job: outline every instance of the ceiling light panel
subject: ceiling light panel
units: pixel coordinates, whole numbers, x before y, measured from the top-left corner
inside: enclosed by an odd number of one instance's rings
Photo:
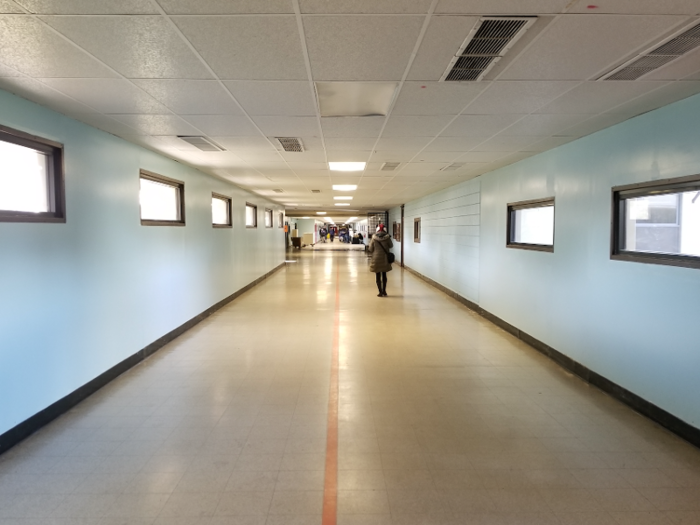
[[[353,200],[353,197],[351,196],[334,196],[334,200]]]
[[[332,188],[336,191],[353,191],[357,189],[357,185],[333,185]]]
[[[398,84],[394,82],[365,83],[361,82],[315,82],[319,105],[319,110],[322,117],[357,117],[386,116],[392,104]]]
[[[328,162],[330,170],[335,171],[351,172],[360,171],[364,171],[366,164],[366,162]]]

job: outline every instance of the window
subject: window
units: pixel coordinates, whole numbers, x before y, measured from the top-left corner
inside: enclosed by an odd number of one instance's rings
[[[507,204],[507,247],[553,252],[554,248],[554,197],[536,200]]]
[[[214,228],[228,228],[232,227],[231,204],[231,199],[223,195],[212,193],[212,224]]]
[[[700,268],[700,176],[694,176],[612,188],[613,207],[612,258],[614,259]]]
[[[419,243],[421,242],[421,218],[415,218],[414,221],[414,242]]]
[[[273,211],[269,209],[265,209],[265,227],[268,228],[272,228],[273,226]]]
[[[185,226],[184,201],[184,183],[141,169],[140,176],[140,199],[141,225],[156,225]]]
[[[284,226],[284,212],[279,212],[278,219],[278,226],[279,228],[283,228]]]
[[[257,228],[257,206],[247,203],[246,204],[246,228]]]
[[[0,221],[9,222],[65,222],[65,200],[63,166],[63,148],[60,144],[15,130],[0,126]]]

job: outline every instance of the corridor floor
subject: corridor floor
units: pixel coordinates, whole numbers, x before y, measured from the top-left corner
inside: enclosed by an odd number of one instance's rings
[[[389,273],[388,298],[379,298],[364,253],[297,253],[288,255],[296,260],[40,431],[0,457],[0,525],[191,525],[289,525],[590,524],[700,524],[700,451],[566,372],[532,349],[398,267]],[[334,420],[337,406],[337,449],[327,437]],[[329,401],[337,377],[338,398]]]

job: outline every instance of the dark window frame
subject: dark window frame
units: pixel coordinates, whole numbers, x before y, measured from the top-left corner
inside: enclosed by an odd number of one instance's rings
[[[178,196],[179,214],[180,218],[177,220],[158,220],[146,219],[140,218],[141,226],[186,226],[185,207],[185,183],[181,181],[164,176],[144,169],[139,169],[139,180],[144,179],[169,185],[178,189]],[[140,210],[140,202],[139,207]]]
[[[0,141],[6,142],[42,152],[48,156],[47,168],[47,180],[49,212],[29,212],[9,210],[0,210],[0,222],[49,223],[66,223],[66,217],[64,153],[63,144],[0,125]]]
[[[626,219],[624,201],[630,198],[679,193],[686,191],[700,190],[700,174],[694,175],[618,186],[611,188],[611,234],[610,259],[614,260],[700,269],[700,256],[630,251],[622,249],[625,238]]]
[[[257,205],[256,205],[246,202],[245,207],[246,205],[246,217],[245,215],[246,228],[253,229],[257,228],[258,226],[258,209]],[[253,216],[254,220],[254,224],[250,226],[247,222],[247,208],[250,207],[254,209],[254,213]]]
[[[530,250],[553,253],[554,251],[556,216],[555,197],[548,197],[537,199],[508,203],[507,210],[506,247],[510,248]],[[513,241],[516,211],[526,209],[539,208],[553,206],[555,215],[552,227],[553,241],[552,245],[522,243]]]
[[[283,228],[284,226],[284,213],[283,211],[279,211],[278,214],[278,220],[279,224],[278,226],[279,228]]]
[[[414,218],[414,243],[421,243],[422,235],[421,219],[419,216],[418,218]]]
[[[265,227],[268,228],[273,228],[274,226],[274,219],[273,210],[265,207],[264,211]],[[267,224],[267,219],[269,216],[269,227]]]
[[[225,195],[212,192],[212,200],[217,199],[225,201],[227,204],[227,224],[217,224],[213,222],[213,216],[212,219],[212,228],[232,228],[232,198]]]

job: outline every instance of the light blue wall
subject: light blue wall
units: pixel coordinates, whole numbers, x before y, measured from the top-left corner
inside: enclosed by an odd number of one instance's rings
[[[615,186],[700,173],[700,95],[644,115],[566,145],[483,176],[482,181],[481,271],[480,306],[601,374],[696,427],[700,427],[700,270],[610,260],[611,187]],[[555,253],[536,252],[505,248],[506,206],[509,202],[555,196]]]
[[[480,242],[479,238],[480,210],[480,178],[476,178],[451,187],[406,204],[404,211],[404,264],[427,276],[473,302],[479,303],[479,260]],[[414,220],[417,216],[421,218],[422,237],[420,243],[414,243]],[[390,211],[390,218],[400,214],[400,207]]]
[[[67,223],[61,224],[0,223],[0,416],[0,435],[285,261],[283,228],[244,228],[245,201],[259,205],[258,223],[264,225],[263,208],[275,209],[275,222],[280,207],[258,196],[0,90],[0,124],[63,143],[65,152]],[[140,167],[185,182],[186,227],[149,227],[140,225],[138,196]],[[211,225],[211,191],[233,198],[233,229],[214,229]]]

